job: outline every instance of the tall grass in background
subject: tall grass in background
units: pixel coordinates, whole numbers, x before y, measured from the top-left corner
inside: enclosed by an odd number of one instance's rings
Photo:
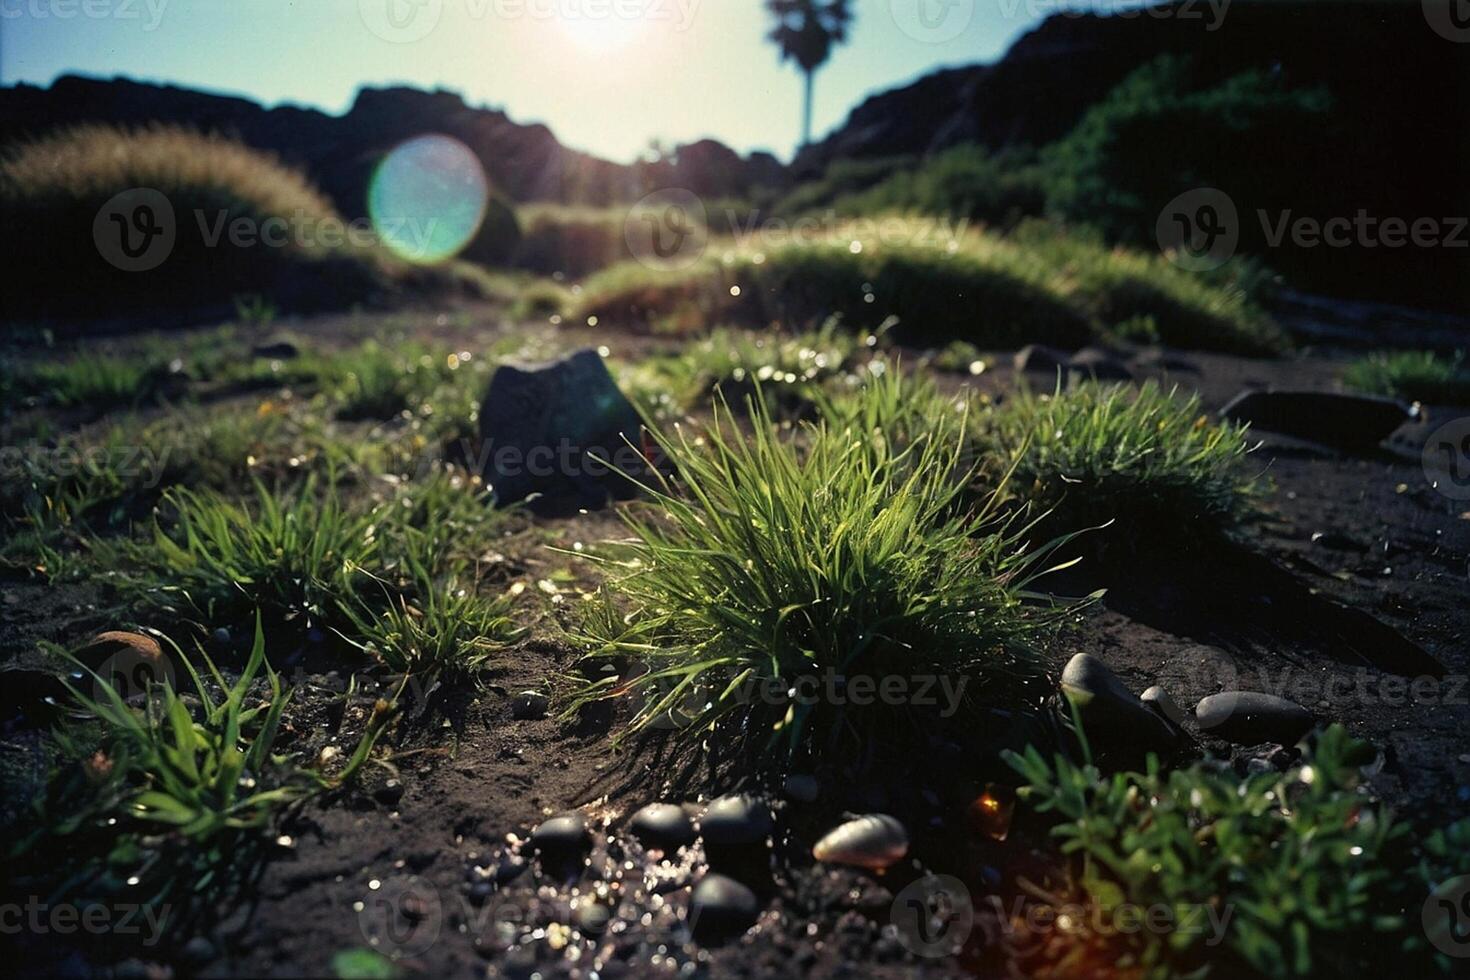
[[[285,298],[289,305],[344,305],[382,285],[383,271],[366,256],[322,242],[323,223],[341,220],[330,202],[300,174],[271,156],[226,138],[161,124],[137,129],[89,123],[11,146],[0,159],[0,219],[11,232],[4,236],[0,252],[11,285],[4,300],[11,315],[118,311],[136,307],[155,309],[209,302],[226,302],[240,293],[263,293]],[[105,261],[94,240],[94,222],[103,206],[122,190],[148,188],[165,195],[172,207],[176,240],[163,264],[152,270],[124,272]],[[236,247],[227,231],[230,222],[246,218],[257,230],[270,217],[288,221],[283,244]],[[206,239],[217,227],[227,230],[212,248]],[[116,234],[117,230],[105,225],[97,233]]]

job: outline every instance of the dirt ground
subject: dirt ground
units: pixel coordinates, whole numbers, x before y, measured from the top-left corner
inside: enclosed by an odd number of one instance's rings
[[[680,916],[707,855],[697,848],[678,862],[660,865],[623,834],[627,818],[646,802],[697,803],[743,785],[738,767],[698,766],[691,772],[655,747],[614,749],[615,718],[514,718],[512,697],[567,669],[573,654],[555,629],[565,605],[542,593],[527,601],[537,617],[532,633],[496,661],[485,689],[444,692],[443,707],[406,726],[394,745],[401,800],[374,789],[388,774],[374,772],[365,788],[315,802],[290,820],[283,845],[264,869],[256,901],[229,911],[207,937],[211,953],[194,967],[173,957],[175,972],[215,976],[325,976],[337,951],[372,944],[427,976],[819,976],[998,975],[1005,969],[987,896],[1012,896],[1019,876],[1046,877],[1037,831],[1022,816],[1004,845],[967,830],[964,810],[988,782],[1006,776],[995,761],[939,747],[901,777],[856,771],[819,771],[816,802],[789,800],[774,786],[779,831],[760,895],[764,909],[756,929],[723,945],[690,943]],[[1470,813],[1470,688],[1470,505],[1432,489],[1420,457],[1428,433],[1470,407],[1427,406],[1427,420],[1405,428],[1372,457],[1348,456],[1267,434],[1251,458],[1275,488],[1239,550],[1146,551],[1112,568],[1082,571],[1065,584],[1111,590],[1051,651],[1056,670],[1078,651],[1101,657],[1137,692],[1159,682],[1185,707],[1225,686],[1281,692],[1381,749],[1374,787],[1409,818],[1439,825]],[[0,583],[0,645],[12,658],[42,639],[75,644],[100,627],[105,596],[92,585],[50,587],[13,577]],[[1248,385],[1331,389],[1348,354],[1324,348],[1274,362],[1177,351],[1176,371],[1151,373],[1198,392],[1213,410]],[[965,882],[980,913],[963,957],[929,959],[907,950],[892,924],[895,895],[925,872],[953,874]],[[846,812],[894,812],[915,832],[913,857],[882,876],[814,865],[809,847]],[[599,830],[589,865],[560,876],[532,868],[491,889],[477,888],[540,820],[581,808]],[[562,520],[531,519],[498,545],[514,578],[534,583],[569,565],[554,549],[619,534],[613,515],[595,513]],[[298,745],[314,751],[338,737],[324,707],[338,678],[307,670]],[[533,327],[545,350],[603,346],[630,360],[672,340]],[[476,350],[510,329],[472,312],[446,328],[425,314],[422,332]],[[1009,352],[985,357],[989,369],[969,382],[1000,398],[1016,383]],[[26,964],[62,972],[81,968],[64,945],[25,948]],[[294,332],[329,345],[344,332],[339,318],[289,324]],[[1242,768],[1266,750],[1206,741],[1201,747],[1231,757]],[[579,583],[591,587],[591,573],[574,567]]]

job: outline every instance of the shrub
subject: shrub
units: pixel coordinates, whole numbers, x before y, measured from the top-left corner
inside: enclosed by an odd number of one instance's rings
[[[0,254],[13,287],[6,292],[8,315],[65,315],[229,303],[234,296],[253,293],[283,299],[291,306],[338,305],[365,297],[386,283],[386,273],[366,256],[320,244],[323,223],[340,220],[329,202],[302,177],[270,156],[224,138],[163,126],[135,130],[86,124],[14,146],[0,158],[0,221],[26,233],[6,235]],[[162,265],[143,271],[121,271],[103,258],[93,234],[101,209],[116,195],[133,187],[159,191],[171,205],[176,238]],[[259,242],[249,247],[233,245],[229,224],[246,218],[259,230],[268,218],[282,221],[287,232],[280,248]],[[154,213],[155,225],[166,226],[166,216]],[[141,247],[148,239],[135,234],[132,244]],[[97,234],[121,233],[104,225]],[[305,226],[309,236],[289,232]]]
[[[1007,525],[995,522],[991,503],[972,513],[957,506],[967,475],[959,465],[961,417],[938,417],[904,448],[892,447],[880,433],[816,422],[800,424],[794,440],[781,440],[762,399],[752,399],[748,432],[717,402],[715,424],[702,434],[660,438],[681,481],[648,488],[652,509],[624,511],[633,540],[596,558],[616,571],[578,630],[590,680],[571,697],[573,708],[604,698],[642,697],[630,729],[672,723],[696,741],[717,728],[719,737],[830,751],[869,739],[898,748],[906,735],[938,721],[917,706],[804,704],[760,693],[785,692],[830,673],[844,678],[929,675],[963,679],[957,725],[983,706],[1020,698],[1044,671],[1037,642],[1059,617],[1055,608],[1027,603],[1027,588],[1038,573],[1038,553],[1027,552]],[[598,678],[601,664],[632,662],[630,677]],[[872,386],[877,399],[902,401],[902,383]]]
[[[1152,758],[1146,771],[1105,776],[1088,760],[1081,766],[1060,755],[1048,762],[1034,746],[1006,757],[1027,783],[1021,794],[1037,810],[1058,820],[1051,833],[1078,865],[1083,904],[1108,918],[1124,905],[1230,918],[1222,936],[1203,929],[1115,931],[1110,938],[1058,933],[1045,957],[1052,969],[1031,976],[1074,976],[1093,938],[1113,958],[1112,967],[1127,975],[1162,978],[1189,975],[1300,977],[1359,975],[1366,955],[1378,957],[1377,968],[1429,975],[1431,963],[1420,929],[1420,909],[1434,884],[1468,866],[1449,840],[1463,840],[1470,825],[1460,825],[1427,842],[1417,869],[1410,857],[1410,828],[1368,796],[1359,767],[1373,761],[1374,751],[1335,724],[1319,734],[1307,755],[1289,770],[1241,777],[1207,762],[1165,774]]]
[[[899,319],[895,334],[902,342],[923,345],[963,340],[985,348],[1017,347],[1032,341],[1074,348],[1132,318],[1153,316],[1161,339],[1178,346],[1266,355],[1286,348],[1285,336],[1237,285],[1212,285],[1175,268],[1161,257],[1112,249],[1037,225],[1026,225],[1010,238],[973,230],[955,234],[936,219],[892,217],[836,226],[830,243],[785,245],[765,252],[734,245],[683,270],[656,270],[625,262],[587,280],[577,316],[596,315],[603,324],[691,331],[724,322],[763,327],[775,322],[798,329],[836,314],[855,329],[873,329],[891,316]]]
[[[915,166],[897,170],[880,182],[865,189],[837,197],[830,205],[839,215],[878,215],[899,212],[912,212],[978,221],[1005,229],[1025,218],[1039,216],[1044,213],[1046,202],[1043,173],[1030,151],[1018,150],[992,155],[981,146],[965,145],[940,152]]]
[[[520,212],[523,234],[514,256],[514,265],[542,275],[560,274],[567,277],[578,278],[632,257],[625,242],[626,209],[579,207],[537,204],[524,206]]]
[[[1347,387],[1367,393],[1440,404],[1459,405],[1470,404],[1470,368],[1465,368],[1463,351],[1447,357],[1428,351],[1377,352],[1353,363],[1344,371],[1343,380]]]
[[[980,441],[1002,457],[1017,459],[1009,487],[1038,512],[1051,512],[1051,520],[1069,531],[1117,520],[1118,530],[1108,538],[1132,541],[1140,536],[1173,536],[1186,541],[1189,534],[1231,528],[1248,514],[1257,482],[1244,471],[1244,457],[1252,450],[1243,426],[1212,422],[1195,395],[1184,396],[1150,381],[1139,387],[1086,384],[1044,395],[1023,391],[979,421]]]

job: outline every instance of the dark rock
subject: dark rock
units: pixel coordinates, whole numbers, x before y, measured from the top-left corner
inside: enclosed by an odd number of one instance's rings
[[[404,786],[399,780],[390,778],[374,791],[374,798],[380,803],[391,806],[397,804],[404,795]]]
[[[803,774],[793,774],[784,781],[783,791],[787,798],[803,803],[813,803],[820,794],[820,784],[814,776]]]
[[[582,902],[574,912],[574,921],[577,929],[585,936],[591,937],[600,936],[606,929],[611,919],[611,912],[607,906],[584,898]]]
[[[1054,376],[1066,367],[1069,360],[1069,355],[1057,349],[1038,344],[1029,344],[1019,350],[1014,356],[1013,362],[1015,370],[1019,372],[1043,372]]]
[[[1117,676],[1098,659],[1086,654],[1078,654],[1071,659],[1064,669],[1061,681],[1062,692],[1076,707],[1088,736],[1100,741],[1136,747],[1144,750],[1165,748],[1175,742],[1175,734],[1166,722],[1158,716],[1125,686]]]
[[[471,904],[477,907],[483,906],[494,893],[496,887],[487,881],[479,881],[470,885],[468,892],[468,898]]]
[[[585,349],[561,360],[539,367],[502,366],[495,372],[480,410],[480,427],[487,477],[501,506],[527,499],[543,513],[564,513],[603,506],[610,496],[621,499],[633,496],[634,487],[620,472],[635,476],[643,472],[641,422],[636,410],[617,387],[597,351]]]
[[[688,845],[695,839],[695,831],[692,822],[682,808],[673,804],[655,803],[644,807],[634,814],[629,826],[631,831],[644,846],[668,850]]]
[[[1237,396],[1220,413],[1234,422],[1247,423],[1255,430],[1279,433],[1347,451],[1361,452],[1373,449],[1402,425],[1415,419],[1418,412],[1393,399],[1363,395],[1302,391],[1247,391]]]
[[[546,695],[533,691],[525,691],[515,696],[512,702],[512,717],[518,720],[539,720],[546,717],[549,707],[549,700]]]
[[[1293,702],[1272,695],[1256,692],[1228,691],[1203,698],[1196,707],[1195,718],[1200,728],[1208,734],[1241,744],[1253,745],[1268,742],[1290,745],[1296,742],[1311,729],[1315,721],[1311,712]]]
[[[742,934],[754,924],[759,914],[759,905],[755,893],[744,884],[723,875],[711,873],[705,875],[694,888],[690,900],[689,920],[691,932],[699,942],[716,942]]]
[[[33,727],[48,726],[55,721],[70,698],[60,676],[49,671],[19,668],[0,669],[0,722],[8,724],[23,719]]]
[[[747,795],[721,797],[711,803],[700,821],[699,830],[706,844],[718,846],[738,846],[762,843],[769,837],[773,829],[773,821],[768,804]]]
[[[194,936],[184,944],[180,951],[180,958],[186,963],[197,967],[207,964],[214,960],[217,954],[214,944],[205,936]]]
[[[590,845],[590,838],[585,818],[575,813],[558,816],[545,821],[533,830],[530,836],[531,845],[538,854],[561,857],[585,851]]]
[[[1096,348],[1089,348],[1078,352],[1068,360],[1067,365],[1070,371],[1074,374],[1099,381],[1131,381],[1134,377],[1133,373],[1127,366],[1107,352]]]
[[[1368,551],[1367,547],[1347,535],[1332,531],[1325,532],[1320,531],[1312,533],[1310,540],[1313,544],[1334,550],[1351,552],[1362,554]]]

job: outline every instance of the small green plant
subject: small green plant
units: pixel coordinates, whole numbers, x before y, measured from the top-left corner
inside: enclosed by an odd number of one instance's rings
[[[1206,762],[1165,773],[1152,757],[1146,771],[1103,776],[1087,756],[1081,766],[1060,754],[1048,762],[1035,747],[1005,757],[1025,781],[1022,798],[1058,821],[1051,831],[1065,855],[1075,860],[1086,900],[1108,920],[1122,907],[1163,908],[1215,923],[1218,927],[1118,932],[1112,950],[1124,975],[1164,978],[1185,975],[1307,977],[1358,975],[1364,970],[1362,937],[1376,936],[1383,968],[1403,969],[1408,955],[1427,968],[1418,910],[1447,864],[1426,848],[1422,874],[1410,874],[1409,828],[1368,795],[1359,767],[1372,761],[1375,751],[1335,724],[1319,733],[1302,761],[1285,772],[1239,777],[1227,768]],[[1058,957],[1083,948],[1081,941],[1066,936]],[[1463,826],[1441,833],[1442,843],[1465,836]],[[1463,850],[1452,859],[1464,866]]]
[[[125,700],[109,681],[78,665],[94,684],[70,690],[88,721],[69,721],[56,733],[59,767],[6,848],[9,875],[59,883],[68,901],[82,894],[100,900],[125,897],[156,909],[165,929],[181,929],[191,918],[210,914],[215,903],[245,887],[270,846],[270,829],[285,808],[353,778],[392,716],[393,705],[385,701],[376,706],[346,767],[332,778],[300,767],[280,751],[279,733],[291,697],[265,659],[265,635],[257,618],[253,647],[240,675],[231,683],[201,650],[202,671],[173,644],[170,659],[187,672],[191,694],[182,694],[168,680],[152,684],[139,704]]]
[[[365,573],[379,566],[381,548],[373,509],[348,507],[330,481],[319,494],[317,480],[309,479],[298,489],[279,496],[257,482],[252,504],[237,504],[218,493],[177,487],[166,493],[160,510],[169,516],[156,524],[150,541],[120,543],[120,568],[131,569],[122,577],[143,599],[165,605],[181,604],[213,622],[238,622],[258,607],[275,622],[303,618],[312,625],[339,621],[344,604],[350,603],[368,579]]]
[[[1353,363],[1344,371],[1343,380],[1347,387],[1367,393],[1438,404],[1461,405],[1470,404],[1470,367],[1466,366],[1463,351],[1444,357],[1430,351],[1377,352]]]
[[[1229,529],[1247,516],[1258,484],[1244,469],[1244,459],[1252,448],[1243,427],[1211,421],[1196,396],[1184,396],[1150,381],[1136,388],[1089,383],[1047,394],[1022,392],[979,421],[979,439],[1002,457],[1018,459],[1009,488],[1039,511],[1050,511],[1055,522],[1069,530],[1117,521],[1124,534],[1175,532],[1185,529]]]
[[[256,293],[238,295],[233,300],[237,320],[246,324],[262,328],[269,327],[275,320],[278,314],[277,306],[266,297]]]
[[[969,342],[956,340],[930,355],[929,362],[936,370],[962,374],[978,374],[983,373],[987,365],[979,348]]]
[[[818,421],[799,424],[794,439],[782,439],[762,398],[751,398],[748,433],[718,398],[714,425],[699,435],[660,436],[680,481],[648,487],[652,510],[624,512],[633,541],[596,557],[615,573],[577,632],[592,677],[602,663],[633,662],[631,678],[601,678],[581,686],[571,698],[571,710],[592,701],[631,695],[643,699],[630,725],[633,731],[670,721],[696,740],[727,721],[730,739],[766,739],[827,750],[888,728],[884,735],[933,722],[921,708],[858,707],[757,696],[759,690],[786,692],[810,677],[944,676],[960,684],[956,714],[1015,697],[1044,670],[1037,643],[1059,619],[1058,608],[1028,592],[1046,552],[1027,552],[1013,526],[995,521],[994,498],[972,513],[957,506],[969,475],[959,463],[963,417],[941,415],[900,449],[881,433]]]
[[[95,406],[115,409],[133,407],[157,395],[165,384],[168,372],[166,364],[143,355],[91,355],[65,360],[39,363],[17,376],[15,387],[46,403],[61,407]]]
[[[450,375],[449,358],[458,355],[434,354],[413,345],[387,348],[370,341],[357,348],[334,356],[330,361],[330,374],[326,383],[327,395],[336,404],[338,417],[346,420],[390,419],[411,408]]]

